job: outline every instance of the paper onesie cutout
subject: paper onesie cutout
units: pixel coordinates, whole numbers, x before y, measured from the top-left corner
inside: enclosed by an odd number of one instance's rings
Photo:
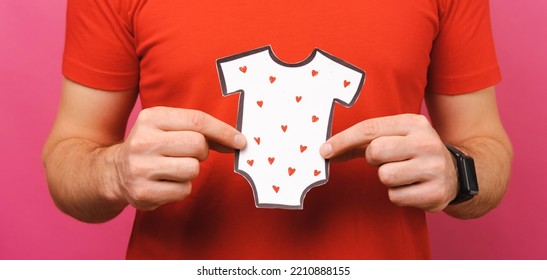
[[[245,177],[252,186],[256,206],[260,208],[274,208],[303,209],[303,203],[306,193],[312,188],[326,183],[329,175],[329,162],[320,156],[319,148],[331,135],[331,127],[335,101],[349,108],[356,102],[365,80],[365,72],[319,49],[315,49],[308,58],[299,63],[293,64],[284,63],[275,56],[270,46],[268,46],[217,60],[217,65],[223,96],[240,92],[237,128],[248,139],[246,148],[236,152],[235,163],[235,172]]]

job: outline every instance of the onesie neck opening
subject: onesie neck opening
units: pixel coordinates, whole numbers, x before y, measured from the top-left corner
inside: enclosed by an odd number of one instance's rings
[[[319,49],[314,49],[309,53],[307,57],[306,57],[302,60],[295,62],[287,62],[279,58],[275,53],[272,47],[270,45],[263,48],[266,50],[268,50],[269,54],[274,62],[275,62],[280,65],[287,67],[300,67],[308,64],[313,61],[318,50]]]

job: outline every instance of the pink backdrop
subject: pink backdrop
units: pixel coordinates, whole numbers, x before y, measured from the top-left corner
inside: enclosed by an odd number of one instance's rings
[[[63,44],[65,1],[15,1],[5,0],[0,2],[0,127],[2,138],[0,148],[0,223],[0,259],[116,259],[123,258],[130,231],[133,210],[129,209],[113,221],[98,225],[80,223],[66,216],[56,209],[48,195],[40,159],[41,148],[53,120],[60,90],[60,67]],[[547,33],[544,28],[547,24],[547,1],[526,1],[494,0],[492,6],[494,33],[504,80],[498,87],[500,112],[515,149],[514,168],[508,193],[500,207],[481,219],[469,221],[459,221],[442,214],[429,215],[433,255],[436,259],[547,259],[547,161],[547,112],[544,108],[547,101]]]

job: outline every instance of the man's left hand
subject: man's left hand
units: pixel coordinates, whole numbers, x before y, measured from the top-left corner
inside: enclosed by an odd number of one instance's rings
[[[389,198],[395,205],[416,207],[432,212],[442,211],[457,194],[457,178],[454,160],[435,130],[425,116],[412,114],[403,114],[392,116],[365,120],[335,135],[326,141],[320,148],[320,153],[324,158],[333,159],[346,159],[364,156],[369,164],[379,166],[378,173],[380,181],[388,187]]]

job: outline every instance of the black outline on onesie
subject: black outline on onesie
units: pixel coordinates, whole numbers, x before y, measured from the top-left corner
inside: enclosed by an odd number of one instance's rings
[[[332,134],[332,124],[334,112],[334,102],[338,103],[348,108],[354,105],[360,95],[363,86],[366,78],[366,72],[355,66],[328,53],[316,47],[309,56],[304,60],[300,62],[291,64],[280,60],[274,53],[270,45],[223,58],[217,59],[216,64],[223,96],[228,96],[239,92],[238,116],[236,129],[241,132],[243,119],[245,91],[241,89],[228,93],[224,74],[219,64],[265,51],[267,50],[272,60],[281,66],[297,68],[312,62],[318,52],[337,63],[362,74],[361,79],[356,91],[354,98],[348,103],[336,98],[333,100],[329,117],[327,130],[326,139],[330,138]],[[258,200],[257,190],[253,180],[249,174],[239,168],[239,156],[240,150],[237,150],[235,156],[235,166],[234,171],[246,178],[252,187],[256,208],[274,208],[299,210],[303,209],[303,204],[306,194],[313,188],[327,183],[329,178],[329,160],[325,159],[325,179],[316,182],[310,185],[304,190],[300,199],[300,205],[294,206],[281,204],[261,203]]]

